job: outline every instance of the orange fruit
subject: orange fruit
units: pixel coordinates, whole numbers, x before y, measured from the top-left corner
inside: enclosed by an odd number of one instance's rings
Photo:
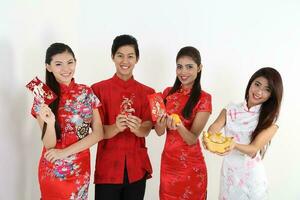
[[[171,116],[176,125],[180,123],[181,122],[180,118],[178,114],[171,114]]]

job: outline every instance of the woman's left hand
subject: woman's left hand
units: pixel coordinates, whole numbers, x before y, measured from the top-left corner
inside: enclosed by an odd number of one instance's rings
[[[233,138],[230,146],[226,148],[224,153],[218,153],[216,152],[217,155],[222,156],[228,155],[235,147],[236,144]]]
[[[47,151],[44,156],[46,160],[52,163],[54,163],[56,160],[65,158],[66,157],[68,156],[66,155],[65,154],[63,149],[51,149]]]
[[[169,115],[167,115],[167,123],[166,123],[169,130],[176,130],[180,127],[183,126],[182,121],[176,123],[174,119]]]

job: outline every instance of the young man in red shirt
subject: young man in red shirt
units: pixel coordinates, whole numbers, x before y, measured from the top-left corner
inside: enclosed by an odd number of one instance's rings
[[[152,170],[145,143],[145,138],[149,133],[152,127],[151,114],[146,96],[155,92],[153,89],[138,82],[133,77],[133,70],[139,58],[139,51],[137,41],[135,38],[129,35],[120,35],[114,39],[111,51],[111,56],[116,68],[116,73],[112,78],[96,83],[92,87],[93,91],[100,100],[102,105],[99,109],[104,127],[105,134],[104,139],[98,144],[95,174],[95,200],[141,200],[144,198],[146,179],[151,177]]]

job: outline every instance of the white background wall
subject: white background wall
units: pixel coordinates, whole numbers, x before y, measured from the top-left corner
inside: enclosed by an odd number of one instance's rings
[[[78,60],[75,78],[78,83],[90,84],[111,77],[115,69],[110,57],[111,44],[115,36],[126,33],[131,34],[138,39],[141,56],[135,71],[135,78],[159,91],[172,84],[175,78],[175,55],[182,46],[191,45],[200,50],[203,61],[202,87],[213,95],[213,111],[208,124],[214,120],[222,108],[231,101],[238,102],[242,100],[248,79],[259,67],[272,66],[279,70],[282,75],[284,83],[284,97],[282,106],[279,131],[274,138],[264,161],[270,182],[270,200],[300,200],[299,184],[300,176],[299,148],[300,138],[298,125],[300,111],[299,96],[300,8],[299,1],[260,0],[244,1],[233,0],[221,1],[213,0],[207,1],[201,0],[187,1],[167,0],[141,1],[137,0],[119,1],[112,0],[106,1],[53,0],[49,1],[27,0],[1,0],[0,5],[0,105],[1,111],[0,120],[1,126],[0,137],[0,200],[30,200],[39,198],[39,190],[37,178],[37,166],[41,150],[40,131],[35,121],[30,115],[32,96],[25,88],[26,83],[37,75],[44,80],[44,60],[46,48],[53,42],[64,42],[72,47]],[[147,181],[145,200],[158,200],[160,157],[165,138],[156,136],[152,131],[147,142],[154,171],[153,178]],[[208,200],[217,199],[221,157],[204,152],[208,168]],[[93,199],[94,187],[91,183],[89,199]],[[93,147],[93,162],[95,157],[95,147]]]

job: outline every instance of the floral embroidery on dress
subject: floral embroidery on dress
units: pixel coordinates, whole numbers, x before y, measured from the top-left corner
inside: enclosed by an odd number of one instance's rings
[[[92,94],[87,94],[87,90],[86,89],[82,89],[82,91],[80,95],[76,96],[76,99],[74,100],[67,100],[65,105],[64,108],[66,111],[70,112],[74,115],[71,121],[77,125],[83,123],[83,121],[90,122],[92,117],[92,104],[93,98]]]
[[[182,164],[183,168],[187,168],[188,164],[187,166],[187,153],[182,150],[181,149],[181,153],[179,157],[180,163]]]
[[[207,180],[207,172],[199,141],[193,145],[188,145],[176,130],[167,130],[166,144],[163,151],[161,165],[160,199],[163,200],[175,199],[182,200],[191,200],[196,199],[203,200],[206,198]],[[211,96],[203,91],[198,102],[195,106],[190,117],[186,120],[182,115],[182,111],[190,95],[190,89],[181,89],[168,96],[167,96],[171,88],[167,88],[163,93],[166,100],[166,109],[168,114],[178,114],[184,125],[187,129],[191,128],[197,112],[211,112]]]
[[[99,104],[99,101],[96,96],[92,93],[88,93],[88,89],[82,89],[81,94],[75,97],[75,100],[66,100],[66,104],[64,106],[65,111],[73,113],[72,114],[72,116],[66,118],[65,123],[66,121],[66,127],[68,127],[68,130],[73,130],[70,127],[69,123],[73,124],[75,125],[76,133],[79,139],[81,139],[88,135],[90,126],[90,122],[92,121],[92,115],[93,113],[92,106],[95,102]]]
[[[56,178],[62,179],[66,179],[67,176],[69,176],[73,175],[78,176],[78,170],[80,167],[78,164],[74,163],[74,160],[76,160],[76,155],[74,154],[64,159],[60,159],[56,161],[55,161],[53,170],[53,174],[54,174]]]
[[[168,102],[172,102],[172,106],[170,106],[168,110],[168,114],[178,113],[176,112],[178,112],[180,108],[180,104],[179,99],[177,95],[171,94],[173,95],[171,95],[166,98]]]
[[[235,199],[248,199],[249,196],[252,199],[266,199],[268,194],[267,187],[267,181],[262,162],[259,154],[252,158],[234,149],[232,152],[224,157],[222,167],[220,190],[219,199],[224,199],[228,200]],[[235,104],[229,104],[226,108],[226,124],[224,128],[226,136],[233,136],[239,144],[249,144],[251,141],[251,135],[257,125],[259,116],[260,105],[255,106],[250,109],[247,108],[245,100],[243,103]]]
[[[86,173],[84,177],[84,182],[82,183],[81,184],[78,180],[76,184],[78,185],[77,188],[77,193],[72,193],[71,198],[70,196],[70,200],[87,200],[88,198],[88,189],[89,185],[90,177],[89,173]]]
[[[192,197],[193,192],[192,191],[190,186],[186,186],[188,187],[185,187],[185,190],[181,197],[178,198],[181,200],[185,200],[193,198]]]
[[[46,151],[44,147],[41,157],[39,167],[39,178],[41,193],[41,198],[45,199],[49,198],[54,199],[65,199],[68,195],[68,199],[77,200],[88,200],[88,189],[90,178],[90,157],[89,148],[75,154],[71,155],[66,158],[57,160],[53,163],[46,160],[44,156]],[[88,135],[91,121],[92,123],[93,110],[101,105],[97,97],[95,96],[90,88],[84,85],[76,84],[73,79],[69,86],[61,85],[61,90],[57,120],[58,120],[61,130],[61,139],[57,140],[55,149],[63,149],[75,143]],[[37,102],[35,100],[32,110],[36,110],[40,108]]]
[[[77,136],[81,139],[88,135],[90,126],[90,123],[83,122],[81,125],[76,127],[77,129]]]

